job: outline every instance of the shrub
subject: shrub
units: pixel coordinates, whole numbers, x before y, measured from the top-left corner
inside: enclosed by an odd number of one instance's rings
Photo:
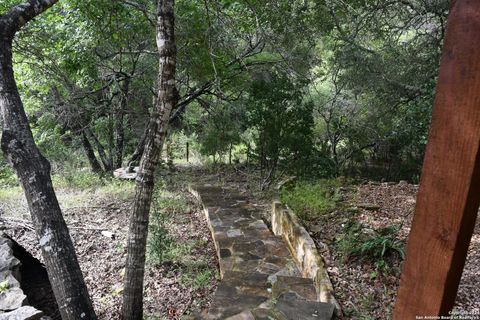
[[[14,171],[5,163],[4,165],[1,161],[0,164],[0,187],[4,188],[18,186],[18,181]]]
[[[192,249],[193,245],[182,243],[184,244],[178,244],[170,233],[172,226],[172,219],[178,213],[190,211],[188,203],[181,197],[165,190],[159,185],[155,191],[152,206],[152,211],[150,227],[150,236],[148,242],[148,252],[150,262],[161,264],[166,262],[181,263],[182,257],[188,255]]]
[[[151,262],[160,264],[172,259],[172,250],[174,245],[174,241],[169,234],[168,229],[166,225],[166,216],[163,214],[154,213],[152,216],[152,220],[150,224],[150,235],[148,243],[148,258]]]
[[[212,280],[215,276],[215,271],[207,266],[204,266],[200,268],[195,268],[193,269],[187,268],[186,272],[182,274],[180,281],[184,287],[190,287],[196,289],[208,287]]]
[[[338,190],[340,186],[340,182],[337,180],[322,180],[313,183],[309,182],[300,182],[289,188],[282,190],[281,197],[281,201],[289,206],[297,215],[302,220],[307,221],[326,213],[327,213],[335,209],[337,201],[339,200]]]
[[[393,225],[380,229],[376,231],[366,228],[361,224],[357,222],[348,223],[345,229],[346,233],[337,244],[338,248],[345,258],[355,257],[365,261],[370,261],[374,263],[377,269],[387,272],[390,268],[387,258],[397,252],[402,260],[404,257],[404,242],[398,239],[398,233],[400,229],[400,225]]]

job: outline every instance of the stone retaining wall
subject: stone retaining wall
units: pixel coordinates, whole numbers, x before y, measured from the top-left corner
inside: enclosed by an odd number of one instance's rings
[[[341,315],[341,309],[333,294],[333,287],[330,280],[322,257],[320,256],[313,240],[303,226],[302,226],[294,212],[284,205],[278,200],[274,200],[272,206],[272,231],[277,235],[281,235],[287,244],[296,262],[304,277],[313,279],[316,287],[318,301],[329,303],[335,305],[337,315]]]

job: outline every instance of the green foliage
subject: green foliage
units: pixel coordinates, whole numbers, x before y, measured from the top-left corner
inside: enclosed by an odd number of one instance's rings
[[[0,282],[0,293],[2,293],[8,290],[9,290],[10,286],[9,281],[7,280]]]
[[[341,185],[339,180],[320,180],[315,182],[302,182],[296,183],[293,187],[289,188],[283,189],[281,193],[281,201],[289,206],[301,220],[308,221],[331,211],[335,209],[338,199],[338,189]]]
[[[212,269],[211,269],[206,261],[201,261],[194,262],[196,261],[191,261],[186,264],[186,268],[182,274],[180,281],[185,287],[190,287],[195,289],[204,288],[208,286],[216,276],[216,272]]]
[[[249,100],[247,101],[248,125],[256,129],[255,146],[255,151],[260,163],[269,170],[274,169],[279,163],[296,169],[297,173],[305,169],[311,153],[313,120],[312,111],[312,105],[303,101],[302,89],[305,84],[301,81],[295,82],[284,73],[272,70],[257,74],[256,78],[252,84]]]
[[[152,211],[150,225],[150,236],[148,242],[148,258],[151,263],[160,264],[167,262],[177,263],[181,263],[181,259],[191,251],[193,245],[187,244],[180,244],[175,241],[169,230],[172,226],[172,221],[177,213],[189,212],[190,208],[186,200],[163,189],[162,186],[158,186],[155,191],[154,198],[152,204]]]
[[[212,156],[218,156],[222,158],[233,149],[233,146],[240,143],[240,136],[242,132],[241,122],[243,115],[242,108],[229,106],[225,107],[221,105],[211,111],[205,124],[199,133],[198,139],[201,145],[200,149],[201,155]]]
[[[400,258],[404,259],[404,242],[398,239],[398,234],[400,229],[400,225],[392,225],[376,231],[370,229],[366,229],[363,225],[357,222],[350,222],[345,227],[345,234],[337,244],[338,248],[345,258],[358,258],[362,260],[373,262],[378,270],[386,272],[392,267],[389,263],[388,257],[395,253],[399,254]]]
[[[172,254],[174,242],[169,234],[165,215],[163,214],[153,213],[150,223],[150,229],[149,233],[150,235],[148,243],[148,260],[154,263],[158,263],[160,264],[172,259]]]
[[[201,1],[179,0],[176,4],[176,30],[178,47],[177,84],[182,102],[202,87],[202,94],[191,102],[175,124],[175,130],[184,133],[204,156],[222,162],[231,153],[233,162],[247,161],[260,165],[265,177],[280,172],[292,172],[300,176],[332,177],[344,174],[365,176],[376,179],[396,180],[403,179],[418,180],[428,129],[441,48],[445,32],[448,9],[448,0],[431,2],[413,1],[407,6],[395,0],[381,6],[371,1],[230,1]],[[132,153],[144,128],[155,88],[158,61],[155,44],[155,2],[139,0],[134,3],[105,0],[92,1],[64,0],[31,22],[19,33],[14,44],[15,75],[36,140],[45,156],[53,162],[54,171],[60,171],[66,162],[83,160],[83,166],[89,165],[81,153],[71,151],[82,148],[82,129],[90,128],[112,159],[116,142],[116,125],[123,124],[125,131],[125,154]],[[17,0],[4,0],[0,5],[0,14],[22,1]],[[184,143],[171,151],[175,159],[184,159]],[[130,90],[122,92],[127,78]],[[118,111],[126,112],[120,123]]]
[[[444,37],[449,5],[447,0],[441,0],[434,4],[417,1],[410,2],[411,8],[398,2],[391,2],[380,8],[373,2],[338,2],[326,4],[334,14],[335,29],[323,39],[322,53],[326,59],[314,69],[315,80],[311,87],[319,119],[323,126],[316,139],[320,148],[334,160],[337,174],[344,172],[362,175],[377,179],[397,180],[402,179],[417,180],[425,147],[440,57],[440,49]]]
[[[14,172],[9,165],[1,161],[0,162],[0,188],[7,188],[11,187],[18,186],[18,181]]]
[[[154,264],[165,264],[178,266],[181,270],[180,283],[184,286],[196,289],[208,287],[209,285],[216,276],[215,270],[210,267],[208,261],[204,259],[195,259],[192,255],[193,252],[202,248],[206,245],[203,241],[195,241],[182,239],[182,241],[178,241],[173,230],[175,227],[183,222],[178,218],[182,213],[189,212],[191,209],[185,199],[179,196],[165,190],[161,187],[157,187],[152,205],[152,212],[150,221],[148,245],[148,262]]]
[[[74,170],[74,169],[62,171],[57,173],[52,176],[52,181],[55,188],[68,189],[85,189],[98,188],[105,185],[109,183],[111,179],[104,178],[96,174],[89,172],[85,170]]]

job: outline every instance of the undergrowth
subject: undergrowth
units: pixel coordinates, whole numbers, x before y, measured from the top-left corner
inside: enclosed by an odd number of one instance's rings
[[[335,209],[337,202],[339,199],[339,188],[342,183],[338,180],[334,179],[332,180],[321,180],[313,182],[298,182],[283,189],[281,193],[281,201],[289,206],[301,220],[308,221],[316,218]]]
[[[0,163],[0,187],[5,188],[18,186],[18,182],[15,174],[13,170],[6,164],[4,164]]]
[[[344,257],[344,259],[356,258],[365,261],[372,262],[379,271],[384,272],[389,272],[392,266],[390,257],[395,254],[399,255],[402,260],[404,257],[404,242],[398,239],[398,235],[401,225],[392,225],[375,231],[371,229],[366,228],[361,224],[357,222],[350,222],[345,227],[345,233],[341,239],[337,242],[337,247]]]
[[[152,205],[152,215],[150,225],[150,234],[148,242],[148,260],[150,264],[157,265],[174,265],[182,271],[179,280],[183,286],[196,289],[207,287],[216,276],[216,270],[210,267],[208,262],[205,258],[200,258],[193,256],[195,251],[204,247],[206,243],[200,240],[184,239],[178,239],[178,233],[175,229],[188,222],[183,220],[182,216],[187,212],[191,212],[192,208],[182,195],[177,195],[171,192],[164,190],[161,187],[156,190]]]

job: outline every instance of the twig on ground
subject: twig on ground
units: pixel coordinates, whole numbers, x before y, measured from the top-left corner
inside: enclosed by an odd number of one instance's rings
[[[29,221],[16,218],[6,217],[1,217],[0,220],[1,222],[6,223],[13,227],[18,227],[27,229],[31,231],[35,231],[35,230],[32,225],[31,227],[31,222]]]
[[[78,206],[65,208],[65,210],[80,209],[95,209],[112,210],[117,210],[121,208],[117,207],[113,207],[106,205],[108,206]]]

